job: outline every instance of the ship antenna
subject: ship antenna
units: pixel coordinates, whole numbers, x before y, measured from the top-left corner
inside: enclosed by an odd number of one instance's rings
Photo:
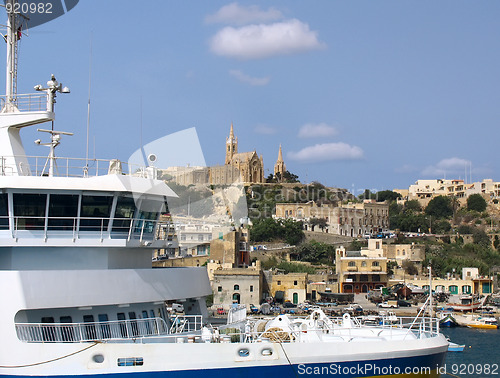
[[[91,32],[90,39],[89,64],[89,72],[88,95],[88,100],[87,119],[86,142],[86,162],[84,170],[84,175],[88,177],[88,172],[89,166],[88,162],[89,158],[89,140],[90,118],[91,95],[91,83],[92,61],[92,34]]]
[[[29,20],[29,18],[20,13],[13,11],[14,7],[18,0],[5,0],[5,8],[12,10],[7,12],[8,17],[7,22],[7,34],[5,38],[7,44],[6,85],[6,98],[5,111],[9,112],[16,108],[17,96],[17,71],[18,49],[18,41],[20,40],[22,31],[22,22],[18,24],[17,15],[22,16],[25,20]]]

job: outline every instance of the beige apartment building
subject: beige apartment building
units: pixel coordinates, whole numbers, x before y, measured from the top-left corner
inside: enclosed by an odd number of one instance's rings
[[[457,198],[462,202],[466,200],[471,194],[481,194],[487,199],[491,200],[500,198],[500,182],[495,182],[491,179],[485,179],[479,182],[468,183],[463,180],[455,180],[436,179],[432,180],[417,180],[414,184],[409,186],[408,190],[404,189],[394,189],[394,191],[399,193],[403,196],[403,201],[410,200],[418,200],[425,207],[431,199],[437,196],[451,196]]]
[[[339,247],[336,251],[336,272],[338,276],[338,286],[341,293],[367,293],[368,291],[387,286],[388,279],[387,272],[387,258],[382,256],[378,251],[346,251],[344,247]]]
[[[389,230],[389,205],[384,202],[377,202],[373,200],[366,200],[361,203],[351,203],[338,205],[326,204],[318,204],[313,201],[306,203],[276,203],[275,218],[290,218],[303,221],[306,229],[314,231],[320,231],[309,224],[312,219],[317,218],[322,218],[326,220],[327,226],[324,231],[332,234],[355,237],[362,236],[366,234],[375,234],[381,231]]]

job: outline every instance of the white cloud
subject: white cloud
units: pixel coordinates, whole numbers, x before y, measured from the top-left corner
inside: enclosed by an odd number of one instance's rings
[[[263,86],[268,84],[269,83],[270,79],[269,77],[258,78],[249,76],[241,71],[237,70],[231,70],[230,69],[229,74],[237,79],[242,82],[254,86]]]
[[[363,158],[363,150],[359,147],[340,142],[336,143],[331,143],[317,144],[313,146],[306,147],[297,152],[291,152],[288,154],[288,158],[295,161],[312,162],[317,162],[335,160],[355,160]]]
[[[260,134],[269,135],[275,134],[277,132],[276,128],[271,127],[271,126],[264,125],[260,124],[262,125],[257,125],[254,129],[256,133]]]
[[[451,158],[443,159],[436,164],[425,168],[423,170],[421,173],[426,176],[436,176],[443,177],[449,175],[464,174],[466,168],[469,169],[471,162],[465,159],[454,157]]]
[[[241,59],[256,59],[265,58],[273,56],[297,53],[324,48],[324,44],[318,41],[317,32],[310,30],[308,25],[296,19],[285,21],[268,25],[261,24],[244,26],[239,28],[230,27],[226,27],[217,32],[210,42],[210,48],[214,54]]]
[[[298,134],[299,138],[305,138],[326,137],[330,137],[334,136],[338,134],[338,132],[336,128],[325,123],[320,123],[318,124],[306,124],[301,127]]]
[[[253,5],[247,6],[241,6],[236,2],[230,4],[226,5],[221,8],[214,14],[206,16],[205,21],[208,23],[220,23],[236,25],[243,25],[253,23],[264,23],[281,19],[284,17],[278,9],[270,8],[267,10],[262,10],[257,6]]]

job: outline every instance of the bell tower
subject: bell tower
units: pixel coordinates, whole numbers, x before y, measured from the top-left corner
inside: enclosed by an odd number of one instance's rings
[[[226,138],[226,154],[225,163],[226,165],[230,164],[234,155],[238,153],[238,142],[237,137],[234,136],[233,124],[231,121],[230,134],[228,138]]]
[[[282,181],[283,179],[283,175],[286,170],[286,167],[283,159],[282,152],[282,148],[280,143],[279,149],[278,158],[276,163],[274,167],[274,175],[276,179],[277,173],[279,173],[279,181]]]

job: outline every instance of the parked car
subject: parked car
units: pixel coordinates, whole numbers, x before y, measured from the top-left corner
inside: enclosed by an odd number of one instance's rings
[[[398,300],[397,303],[398,306],[401,307],[411,307],[411,303],[404,300]]]
[[[182,304],[176,303],[172,303],[171,305],[167,307],[167,311],[172,312],[180,313],[184,312],[184,307]]]
[[[398,305],[397,301],[387,301],[377,304],[377,307],[384,308],[397,308],[398,306]]]
[[[343,309],[345,311],[355,312],[359,312],[363,311],[363,307],[358,304],[354,303]]]

